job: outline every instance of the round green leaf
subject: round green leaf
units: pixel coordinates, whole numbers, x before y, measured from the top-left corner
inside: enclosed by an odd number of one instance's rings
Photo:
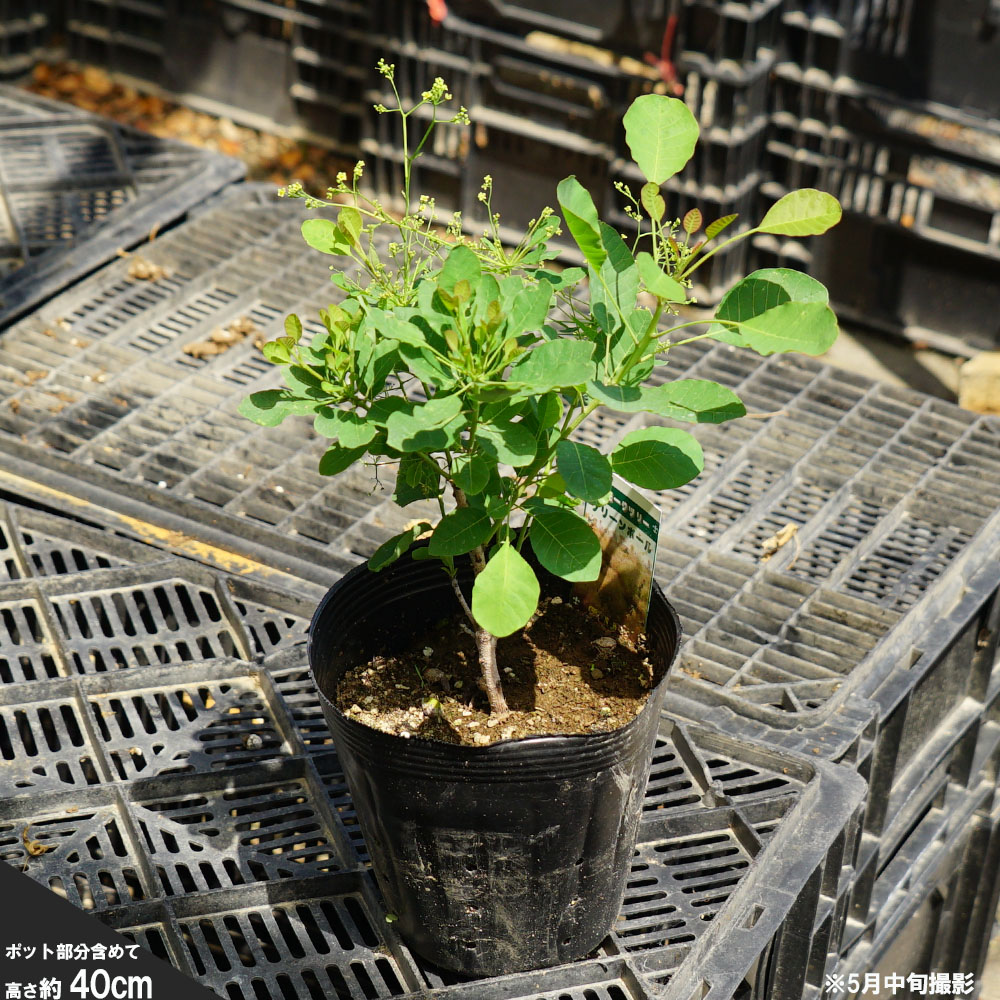
[[[390,415],[386,422],[389,445],[404,452],[434,450],[445,446],[454,435],[450,424],[461,416],[462,400],[458,394],[444,397],[435,397],[425,403],[412,406],[411,412],[402,409]]]
[[[323,406],[318,409],[314,423],[314,429],[322,436],[338,439],[341,445],[346,448],[353,448],[368,444],[376,435],[378,427],[374,421],[369,421],[353,412]]]
[[[589,502],[597,503],[610,493],[612,481],[612,470],[607,458],[594,448],[574,441],[564,440],[559,442],[556,449],[557,469],[565,482],[566,488],[570,495]]]
[[[469,552],[489,539],[493,530],[493,522],[485,510],[465,507],[456,510],[446,515],[437,525],[429,544],[430,554],[435,557],[458,556]]]
[[[499,462],[518,468],[528,465],[535,459],[537,448],[536,438],[524,424],[507,421],[497,421],[487,424],[480,424],[477,430],[480,447]]]
[[[700,442],[687,432],[668,427],[650,427],[627,434],[611,454],[611,464],[614,472],[640,487],[655,490],[672,489],[683,485],[695,478],[705,466]]]
[[[760,269],[743,278],[726,293],[717,309],[715,319],[729,323],[743,323],[777,306],[790,302],[827,304],[829,299],[828,291],[819,281],[801,272],[785,268]],[[718,321],[708,331],[712,338],[737,346],[752,346],[747,340],[742,327],[725,325]]]
[[[255,392],[241,401],[237,411],[243,416],[262,426],[268,427],[277,426],[288,416],[296,414],[306,414],[315,412],[317,405],[316,401],[287,399],[283,390],[274,389]]]
[[[682,379],[656,386],[642,388],[642,410],[678,420],[702,423],[719,423],[746,415],[746,409],[743,403],[731,389],[709,380]]]
[[[333,255],[341,255],[349,253],[351,246],[350,240],[341,229],[328,219],[320,218],[312,218],[303,222],[301,228],[302,235],[308,245],[321,252]]]
[[[660,185],[682,169],[691,157],[698,139],[699,129],[693,114],[681,100],[660,95],[648,94],[637,98],[626,113],[623,120],[628,145],[634,160],[648,181]]]
[[[319,471],[321,475],[332,476],[344,471],[365,454],[367,448],[363,446],[355,448],[346,448],[334,443],[321,457],[319,463]]]
[[[537,505],[532,508],[533,518],[529,532],[533,551],[543,567],[556,575],[573,582],[589,582],[597,579],[600,574],[602,555],[600,543],[591,525],[576,514],[564,508]]]
[[[482,456],[476,455],[458,455],[454,461],[452,471],[453,478],[456,486],[468,495],[475,495],[481,493],[489,483],[490,475],[490,466]]]
[[[841,220],[842,211],[839,202],[830,194],[814,189],[801,189],[789,193],[778,200],[765,215],[758,228],[760,232],[797,237],[822,234]]]
[[[498,547],[482,572],[477,575],[473,587],[471,609],[478,625],[496,637],[504,637],[524,627],[537,608],[540,589],[536,576],[527,562],[508,542]]]
[[[813,355],[821,355],[832,346],[838,335],[837,318],[829,307],[821,303],[787,302],[742,322],[739,328],[739,334],[746,346],[762,355],[793,351]]]
[[[558,339],[544,342],[524,355],[510,370],[509,382],[523,382],[532,389],[532,395],[558,388],[575,386],[583,383],[594,374],[594,364],[591,359],[594,349],[593,344],[587,340]]]

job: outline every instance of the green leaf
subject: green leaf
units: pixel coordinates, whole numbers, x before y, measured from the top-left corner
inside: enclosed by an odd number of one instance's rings
[[[615,299],[624,311],[629,311],[634,308],[638,279],[635,259],[620,235],[608,223],[601,222],[600,227],[602,242],[607,252],[607,258],[601,270],[606,282],[613,276],[616,288]]]
[[[544,323],[549,311],[554,290],[550,284],[540,283],[522,288],[515,298],[508,312],[507,329],[507,336],[516,336],[526,331],[538,331]]]
[[[601,500],[611,492],[612,470],[607,458],[593,447],[569,440],[559,441],[556,449],[557,469],[565,482],[567,493],[584,501],[595,503]]]
[[[693,154],[699,132],[697,121],[684,103],[678,99],[652,94],[637,97],[623,118],[628,145],[634,160],[648,181],[660,185],[683,168]]]
[[[335,475],[347,469],[366,452],[367,448],[363,446],[355,448],[345,448],[338,444],[333,444],[322,456],[319,463],[319,474],[330,476]]]
[[[291,344],[286,336],[272,341],[264,343],[261,349],[264,356],[268,361],[274,364],[287,364],[290,359]]]
[[[704,465],[703,453],[699,442],[687,432],[668,427],[649,427],[627,434],[611,454],[611,464],[614,471],[630,482],[640,487],[655,490],[671,489],[686,484],[700,473]]]
[[[473,587],[471,609],[478,625],[494,636],[502,638],[524,627],[536,610],[540,591],[536,576],[527,562],[510,544],[505,542],[498,547],[482,572],[477,575]]]
[[[424,349],[401,343],[398,348],[400,358],[404,361],[409,371],[421,381],[441,389],[451,388],[455,382],[454,375]]]
[[[338,214],[338,226],[352,245],[358,247],[363,224],[362,216],[356,208],[349,206],[344,206]]]
[[[712,240],[717,236],[738,218],[738,214],[730,214],[712,222],[706,228],[706,240]]]
[[[441,495],[442,489],[440,472],[436,472],[432,465],[419,456],[405,453],[400,460],[393,500],[400,506],[404,507],[416,501],[425,500]]]
[[[533,518],[529,531],[533,551],[543,567],[556,575],[573,582],[584,582],[596,580],[601,572],[602,552],[599,540],[591,526],[576,514],[564,508],[539,504],[532,507]]]
[[[348,254],[351,248],[351,242],[341,229],[328,219],[320,218],[312,218],[303,222],[301,228],[302,235],[309,246],[324,253],[334,255],[343,255]]]
[[[416,326],[380,309],[372,307],[366,320],[365,325],[367,329],[373,329],[383,337],[418,348],[424,348],[428,346],[424,333]]]
[[[532,402],[538,424],[540,428],[554,427],[559,421],[562,415],[563,408],[561,399],[558,393],[552,392],[534,398]]]
[[[318,403],[310,400],[297,400],[287,398],[283,390],[274,389],[255,392],[241,401],[237,411],[243,416],[262,426],[269,427],[277,426],[288,416],[296,414],[307,414],[315,412]]]
[[[528,352],[511,368],[509,382],[523,382],[531,388],[533,394],[546,392],[552,389],[580,385],[594,374],[594,364],[591,358],[595,347],[591,342],[584,340],[560,339],[543,343]]]
[[[648,252],[641,252],[636,259],[639,274],[646,288],[660,299],[672,302],[686,302],[688,297],[688,292],[679,282],[664,272]]]
[[[302,324],[300,318],[294,314],[289,314],[284,321],[284,328],[287,336],[291,338],[297,344],[302,334]]]
[[[369,570],[377,572],[394,562],[404,554],[412,545],[417,538],[431,527],[428,522],[421,522],[394,536],[378,547],[368,561]]]
[[[457,556],[467,553],[488,541],[493,531],[493,521],[485,510],[467,507],[456,510],[446,515],[435,528],[429,546],[430,554],[436,557]]]
[[[556,499],[565,497],[567,490],[566,483],[562,475],[557,472],[550,475],[543,480],[539,486],[536,495],[537,498],[547,499]]]
[[[537,445],[534,435],[520,423],[499,421],[480,425],[477,432],[479,442],[483,449],[499,462],[518,468],[531,464],[536,454]]]
[[[557,187],[557,196],[567,227],[588,263],[599,270],[606,256],[606,251],[602,242],[599,221],[596,208],[590,195],[573,175],[561,181]]]
[[[719,423],[745,415],[746,410],[741,400],[733,391],[717,383],[705,380],[682,379],[656,386],[631,386],[607,385],[594,381],[588,383],[586,392],[606,405],[622,412],[648,412],[679,420],[704,423]]]
[[[475,253],[465,246],[458,245],[451,250],[438,276],[437,285],[449,292],[453,292],[456,284],[461,281],[467,281],[470,286],[478,282],[482,272],[479,260]]]
[[[413,403],[399,396],[391,395],[373,401],[368,411],[367,419],[374,422],[380,426],[386,426],[388,421],[392,414],[403,411],[411,412]]]
[[[739,397],[729,388],[708,380],[683,379],[643,389],[643,410],[679,420],[702,423],[719,423],[746,415],[746,409]]]
[[[438,433],[453,422],[462,413],[462,399],[458,394],[441,398],[436,397],[423,404],[413,406],[412,411],[400,410],[390,415],[386,423],[389,445],[404,452],[434,450],[445,447],[453,435],[452,431],[446,434]]]
[[[354,448],[366,445],[373,439],[378,431],[378,425],[373,421],[369,421],[354,412],[326,407],[318,409],[314,424],[314,428],[318,434],[327,437],[336,438],[343,447]]]
[[[839,202],[830,194],[814,189],[801,189],[785,195],[770,208],[757,228],[760,232],[791,236],[806,236],[822,234],[841,220],[842,211]]]
[[[820,282],[801,272],[789,269],[776,268],[758,270],[745,277],[725,294],[716,312],[715,320],[743,322],[761,314],[772,308],[790,301],[827,304],[829,298],[827,290]],[[737,346],[750,346],[739,328],[729,328],[717,322],[708,331],[712,338]]]
[[[373,395],[383,388],[386,379],[396,363],[398,346],[395,342],[387,340],[378,342],[368,356],[363,368],[359,372],[359,380],[362,386],[369,395]]]
[[[822,303],[787,302],[742,322],[738,332],[744,343],[753,350],[762,355],[795,351],[815,356],[825,353],[834,343],[838,334],[837,320],[832,310]]]
[[[660,192],[659,185],[648,181],[642,188],[640,194],[640,200],[643,207],[651,219],[658,222],[662,219],[665,213],[665,202]]]
[[[603,404],[621,412],[639,412],[644,409],[642,404],[643,396],[643,388],[635,386],[607,385],[595,380],[587,383],[586,390],[589,395]]]
[[[470,496],[479,494],[487,487],[490,477],[490,466],[482,456],[476,455],[457,455],[453,463],[452,474],[456,486]]]

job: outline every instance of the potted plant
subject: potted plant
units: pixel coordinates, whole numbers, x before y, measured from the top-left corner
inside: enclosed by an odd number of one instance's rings
[[[409,945],[437,964],[468,974],[501,974],[573,960],[596,948],[618,913],[635,839],[666,674],[680,641],[676,617],[655,585],[643,638],[589,611],[571,589],[608,571],[600,539],[579,509],[608,502],[614,473],[641,489],[680,487],[701,472],[703,458],[696,437],[664,421],[627,434],[607,456],[573,435],[599,406],[684,421],[723,421],[745,413],[730,389],[705,380],[652,378],[678,344],[708,337],[759,351],[825,352],[838,333],[823,285],[799,272],[772,268],[746,276],[724,297],[707,331],[678,316],[697,268],[729,242],[760,232],[802,237],[823,232],[841,216],[835,198],[815,190],[796,191],[776,202],[757,227],[720,242],[734,215],[704,224],[698,212],[670,221],[660,189],[692,156],[699,128],[683,102],[654,94],[638,98],[624,117],[627,142],[646,182],[637,196],[620,185],[639,233],[631,246],[597,215],[591,196],[570,176],[556,190],[562,221],[545,209],[514,248],[501,245],[488,176],[480,193],[491,222],[480,238],[463,237],[460,217],[439,228],[433,201],[410,191],[411,168],[435,127],[468,125],[465,109],[449,116],[440,109],[451,98],[440,78],[413,108],[399,102],[392,65],[379,62],[396,104],[376,109],[402,118],[406,216],[397,219],[359,190],[363,163],[319,200],[288,189],[325,213],[302,223],[309,245],[346,262],[331,269],[341,300],[320,312],[324,330],[306,344],[298,316],[287,317],[284,336],[264,345],[265,356],[280,368],[286,388],[254,393],[240,405],[245,416],[268,427],[295,413],[311,415],[317,432],[332,440],[318,468],[332,476],[361,461],[395,468],[394,498],[402,508],[423,500],[435,513],[416,518],[331,590],[313,618],[310,661],[387,905]],[[556,269],[551,243],[564,225],[587,266]],[[411,118],[427,125],[415,149],[407,146]],[[542,698],[559,688],[560,713]]]

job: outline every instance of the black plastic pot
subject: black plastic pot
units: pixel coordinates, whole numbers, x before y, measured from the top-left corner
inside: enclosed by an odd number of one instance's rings
[[[376,575],[363,566],[351,571],[328,592],[313,617],[309,649],[311,667],[387,909],[398,917],[395,925],[412,949],[436,965],[467,975],[499,975],[570,962],[586,955],[601,943],[619,913],[634,847],[667,673],[681,641],[676,613],[655,585],[647,629],[658,681],[638,717],[617,731],[596,734],[528,737],[475,748],[416,738],[405,739],[368,728],[341,713],[331,701],[339,678],[349,668],[401,647],[430,622],[451,614],[458,603],[438,562],[404,558]],[[541,572],[543,593],[566,592],[564,582]],[[460,578],[467,593],[471,586],[471,567]]]

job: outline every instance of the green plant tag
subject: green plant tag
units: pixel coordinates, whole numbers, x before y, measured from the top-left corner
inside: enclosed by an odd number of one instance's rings
[[[585,505],[582,513],[598,536],[602,550],[601,571],[595,582],[575,584],[574,590],[584,603],[595,607],[612,622],[623,626],[635,637],[645,630],[651,593],[660,521],[660,510],[653,503],[616,475],[612,483],[610,502],[602,506]]]

